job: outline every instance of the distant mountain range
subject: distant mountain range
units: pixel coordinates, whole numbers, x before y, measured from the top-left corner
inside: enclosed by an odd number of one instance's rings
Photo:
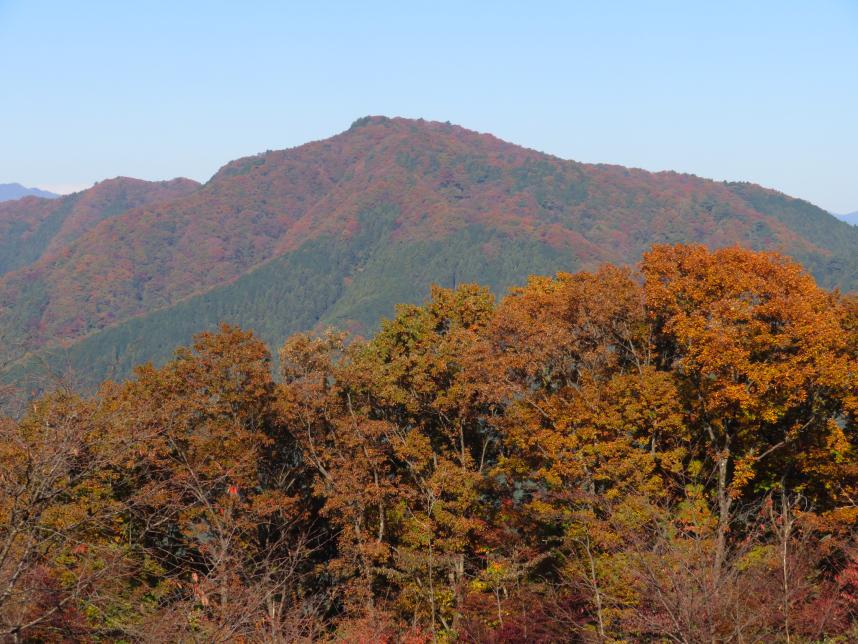
[[[31,196],[49,199],[54,199],[60,197],[60,195],[47,191],[36,188],[28,188],[18,183],[6,183],[0,185],[0,202],[12,200],[17,200],[27,196]]]
[[[118,178],[56,201],[28,200],[0,204],[0,361],[3,379],[20,383],[46,367],[75,372],[78,386],[90,386],[105,377],[125,378],[137,362],[165,360],[176,346],[223,320],[254,329],[274,348],[291,332],[329,325],[369,330],[399,302],[423,300],[430,285],[479,281],[500,292],[534,274],[592,268],[603,262],[634,263],[652,243],[699,242],[712,247],[739,244],[757,249],[775,249],[800,260],[825,287],[858,288],[858,231],[810,203],[748,183],[717,182],[674,172],[654,173],[612,165],[590,165],[561,159],[446,123],[367,116],[332,138],[229,162],[202,186],[186,179],[154,183]]]
[[[857,211],[846,214],[835,215],[838,219],[856,226],[858,226],[858,211]]]

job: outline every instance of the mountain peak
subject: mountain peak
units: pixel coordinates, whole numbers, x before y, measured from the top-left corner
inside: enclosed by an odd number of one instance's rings
[[[368,125],[385,125],[391,123],[392,119],[389,117],[381,115],[366,115],[368,116],[361,117],[352,122],[352,123],[348,130],[355,130]]]
[[[129,189],[142,191],[168,188],[174,188],[191,190],[200,187],[200,183],[191,179],[182,177],[166,180],[151,181],[125,176],[117,176],[96,182],[91,188],[81,191],[74,194],[120,190],[125,190]]]

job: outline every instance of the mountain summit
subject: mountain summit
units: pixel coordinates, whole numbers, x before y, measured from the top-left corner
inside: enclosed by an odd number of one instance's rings
[[[717,182],[674,172],[653,173],[618,166],[585,164],[550,156],[446,123],[375,116],[359,119],[346,131],[328,139],[231,161],[202,186],[183,180],[161,184],[145,199],[120,198],[103,200],[90,191],[106,190],[105,181],[50,214],[20,201],[0,208],[0,228],[4,233],[6,275],[0,278],[0,326],[6,333],[0,352],[8,378],[17,378],[62,343],[63,360],[88,382],[125,377],[133,364],[147,360],[161,361],[194,333],[223,320],[253,328],[269,343],[278,343],[291,332],[328,323],[369,329],[397,303],[424,299],[428,285],[480,281],[499,291],[523,282],[529,274],[595,267],[603,262],[631,264],[653,243],[697,242],[716,247],[738,244],[756,249],[774,249],[801,260],[823,285],[851,290],[858,286],[858,231],[809,203],[752,184]],[[92,198],[103,207],[81,211],[79,203]],[[17,255],[13,247],[36,248]],[[49,220],[49,233],[38,233]]]

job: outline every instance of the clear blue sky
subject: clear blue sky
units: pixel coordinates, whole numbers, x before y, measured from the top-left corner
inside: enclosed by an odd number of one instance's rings
[[[592,162],[612,162],[654,170],[675,169],[713,178],[751,180],[809,200],[835,212],[858,210],[858,0],[673,2],[386,2],[203,2],[174,0],[167,2],[0,0],[0,179],[68,191],[117,174],[156,179],[184,176],[204,180],[230,159],[268,149],[288,147],[343,131],[359,115],[380,114],[447,120],[566,158]]]

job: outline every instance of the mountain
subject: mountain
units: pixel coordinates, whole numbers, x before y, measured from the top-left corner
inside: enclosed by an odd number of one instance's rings
[[[31,197],[12,202],[0,203],[0,275],[32,263],[65,246],[93,228],[102,221],[136,207],[168,201],[188,194],[198,188],[200,184],[187,179],[155,182],[120,177],[98,183],[88,190],[50,200]]]
[[[827,287],[858,289],[858,231],[809,203],[752,184],[716,182],[673,172],[650,173],[642,170],[564,160],[445,123],[367,116],[339,135],[292,149],[270,152],[229,162],[201,187],[185,181],[175,185],[180,194],[137,204],[127,200],[78,218],[55,213],[59,226],[47,215],[25,217],[38,241],[24,258],[5,237],[8,273],[0,279],[0,364],[6,364],[5,380],[22,381],[40,365],[72,370],[89,386],[104,377],[124,378],[136,362],[167,359],[175,345],[187,342],[193,333],[225,320],[255,329],[274,346],[291,332],[331,324],[369,330],[399,302],[423,300],[429,285],[479,281],[499,291],[523,282],[528,274],[595,267],[602,262],[634,263],[652,243],[699,242],[712,247],[740,244],[756,249],[775,249],[799,259]],[[15,207],[0,214],[0,222],[23,220]]]
[[[60,195],[47,191],[36,188],[28,188],[18,183],[9,183],[5,184],[0,184],[0,202],[19,199],[26,196],[31,196],[48,199],[54,199],[60,197]]]
[[[847,214],[835,215],[834,216],[841,220],[854,226],[858,226],[858,210]]]

